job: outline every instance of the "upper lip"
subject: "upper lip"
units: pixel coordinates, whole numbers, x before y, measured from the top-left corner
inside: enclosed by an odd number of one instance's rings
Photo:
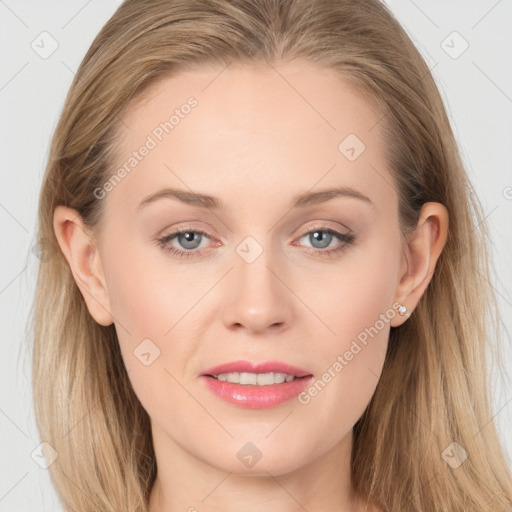
[[[311,373],[305,370],[301,369],[289,364],[277,361],[269,361],[254,363],[249,361],[239,360],[209,368],[200,375],[209,375],[216,376],[223,373],[241,372],[261,374],[274,372],[275,373],[282,373],[295,376],[299,378],[311,375]]]

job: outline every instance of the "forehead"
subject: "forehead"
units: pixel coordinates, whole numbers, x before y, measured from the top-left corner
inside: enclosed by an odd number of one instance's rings
[[[197,66],[158,81],[130,106],[123,115],[118,134],[117,158],[112,173],[124,165],[129,174],[111,195],[121,196],[131,204],[162,186],[176,186],[221,197],[240,197],[240,190],[250,190],[252,196],[271,193],[277,196],[285,190],[290,197],[309,189],[340,185],[357,187],[378,202],[378,195],[386,202],[394,192],[384,156],[383,143],[379,124],[380,114],[377,103],[364,96],[337,71],[306,62],[298,61],[278,66],[259,64],[232,64],[228,66]],[[145,145],[148,149],[142,158],[139,154]],[[131,158],[133,167],[125,165]]]

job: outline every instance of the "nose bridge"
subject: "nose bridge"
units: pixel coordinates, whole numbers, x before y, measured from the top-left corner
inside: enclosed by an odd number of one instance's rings
[[[252,332],[265,330],[267,328],[287,325],[291,317],[291,308],[289,292],[279,277],[278,255],[273,254],[270,236],[264,237],[247,236],[238,245],[235,250],[233,271],[231,277],[232,291],[229,302],[224,309],[225,316],[224,320],[228,327],[235,325],[239,327],[243,326]]]

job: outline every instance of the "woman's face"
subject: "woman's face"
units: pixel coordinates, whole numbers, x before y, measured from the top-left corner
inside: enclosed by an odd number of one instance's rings
[[[121,350],[135,392],[150,416],[156,444],[176,447],[226,472],[279,475],[307,464],[346,440],[373,395],[384,363],[398,281],[403,271],[397,212],[398,200],[384,155],[378,111],[331,71],[306,63],[297,62],[275,67],[240,65],[193,69],[162,81],[123,115],[113,179],[96,193],[106,208],[98,236],[98,248]],[[283,384],[261,385],[236,384],[204,376],[212,367],[238,361],[260,364],[277,361],[277,367],[259,368],[262,373],[279,372],[282,363],[303,370],[309,377]],[[224,379],[235,380],[236,364]],[[194,194],[211,196],[214,200],[199,200]],[[345,193],[320,193],[336,189]]]

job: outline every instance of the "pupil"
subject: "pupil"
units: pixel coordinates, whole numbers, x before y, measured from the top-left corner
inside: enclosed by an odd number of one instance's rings
[[[197,239],[194,243],[195,238],[199,239],[201,235],[197,235],[197,238],[195,232],[185,232],[180,234],[181,238],[180,242],[184,248],[189,249],[193,249],[197,248]]]
[[[328,246],[332,237],[333,236],[325,231],[316,231],[312,233],[312,234],[316,242],[320,242],[320,248],[324,248]]]

